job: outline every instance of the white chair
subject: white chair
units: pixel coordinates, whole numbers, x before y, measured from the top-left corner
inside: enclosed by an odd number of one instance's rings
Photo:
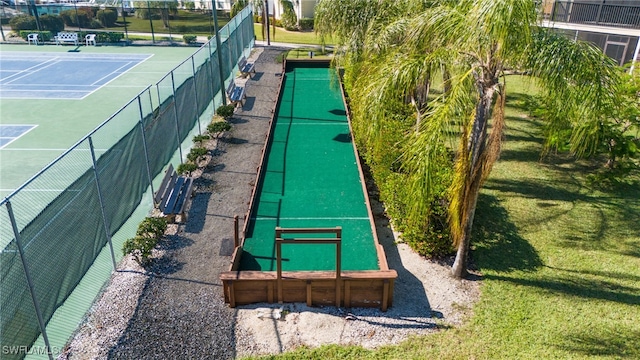
[[[37,33],[30,33],[32,34],[28,34],[27,38],[29,46],[32,42],[36,45],[38,45],[39,44],[38,35]]]
[[[85,37],[86,46],[88,46],[91,44],[95,46],[96,46],[96,39],[95,41],[96,34],[87,34]]]

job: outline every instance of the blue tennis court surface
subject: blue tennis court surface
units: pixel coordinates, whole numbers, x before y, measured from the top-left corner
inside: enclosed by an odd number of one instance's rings
[[[35,125],[0,125],[0,149],[12,142],[32,129],[36,127]]]
[[[92,54],[70,53],[43,53],[1,52],[0,57],[0,98],[7,99],[81,99],[123,74],[151,56],[150,54]]]

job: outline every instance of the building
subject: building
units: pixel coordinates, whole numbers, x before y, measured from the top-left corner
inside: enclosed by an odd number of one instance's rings
[[[620,66],[634,59],[639,61],[640,39],[640,0],[543,0],[543,26],[556,29],[560,32],[577,40],[582,40],[592,42],[602,49],[604,53],[617,61]]]

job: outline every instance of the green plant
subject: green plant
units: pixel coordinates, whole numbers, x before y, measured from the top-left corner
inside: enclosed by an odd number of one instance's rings
[[[191,44],[196,43],[197,39],[197,36],[192,34],[184,34],[183,36],[183,40],[185,44]]]
[[[199,167],[196,164],[187,162],[179,165],[176,170],[177,173],[181,175],[189,175]]]
[[[149,264],[152,251],[166,231],[167,226],[167,222],[165,218],[157,217],[146,217],[139,225],[135,237],[126,240],[123,245],[122,249],[123,255],[131,254],[136,262],[142,266],[145,266]]]
[[[299,19],[299,26],[300,30],[304,31],[308,31],[313,30],[314,26],[314,19],[312,18],[303,18]]]
[[[64,30],[64,23],[61,17],[55,15],[51,15],[45,14],[40,17],[40,21],[43,30],[47,30],[56,33]]]
[[[50,31],[45,31],[27,30],[23,30],[19,32],[19,36],[22,38],[26,40],[28,35],[32,33],[36,33],[39,34],[39,39],[43,41],[48,41],[52,39],[52,35]]]
[[[285,28],[285,29],[289,31],[298,30],[297,17],[294,10],[293,5],[290,1],[281,1],[281,5],[283,6],[283,11],[280,22],[277,26],[281,26]]]
[[[201,147],[195,147],[193,148],[192,148],[187,156],[188,161],[195,163],[199,162],[208,152],[207,148]]]
[[[83,9],[71,10],[67,10],[60,12],[60,14],[66,26],[78,26],[86,28],[90,26],[91,21],[93,17],[93,11],[89,8],[81,8]]]
[[[228,122],[224,121],[218,121],[212,123],[208,125],[207,129],[209,133],[214,134],[215,133],[217,138],[223,132],[231,130],[231,126]]]
[[[233,3],[233,4],[230,11],[230,17],[234,17],[237,14],[244,8],[248,5],[248,0],[238,0]]]
[[[102,25],[102,26],[106,27],[110,27],[114,26],[117,20],[117,13],[115,10],[111,9],[105,9],[103,10],[99,10],[96,15],[96,16]]]
[[[166,230],[167,226],[167,220],[162,217],[147,217],[139,224],[136,235],[143,236],[161,238]]]
[[[210,138],[210,136],[205,134],[206,135],[197,135],[192,138],[193,142],[198,144],[201,145],[205,140],[209,140]]]
[[[216,115],[218,115],[226,119],[231,118],[229,117],[233,116],[235,106],[230,104],[228,105],[223,105],[219,106],[216,110]]]
[[[30,30],[37,29],[36,20],[35,22],[35,17],[27,15],[19,15],[12,18],[9,22],[11,29],[15,31],[24,30]]]

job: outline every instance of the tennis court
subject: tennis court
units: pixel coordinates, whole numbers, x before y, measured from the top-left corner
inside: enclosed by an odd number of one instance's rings
[[[131,47],[82,47],[78,50],[68,51],[68,47],[48,45],[35,47],[9,44],[0,44],[0,198],[4,198],[109,117],[149,85],[157,82],[179,63],[193,54],[195,48]]]
[[[273,120],[270,140],[262,166],[262,170],[242,245],[236,249],[232,270],[221,276],[226,287],[226,299],[231,305],[263,301],[303,301],[326,304],[356,304],[360,306],[379,306],[385,309],[391,302],[391,289],[396,273],[388,268],[384,254],[375,234],[362,174],[352,141],[349,123],[335,69],[329,68],[327,62],[295,63],[288,60],[276,115]],[[331,234],[321,232],[313,235],[312,241],[282,243],[280,255],[276,241],[276,227],[287,229],[305,229],[292,234],[310,234],[315,229],[341,228],[338,243],[328,241]],[[291,240],[296,238],[290,234],[282,237]],[[278,270],[278,258],[282,266]]]
[[[44,52],[40,53],[29,53],[10,51],[3,53],[0,59],[0,98],[7,99],[83,99],[153,55],[151,54],[88,54],[71,52],[59,53]]]

